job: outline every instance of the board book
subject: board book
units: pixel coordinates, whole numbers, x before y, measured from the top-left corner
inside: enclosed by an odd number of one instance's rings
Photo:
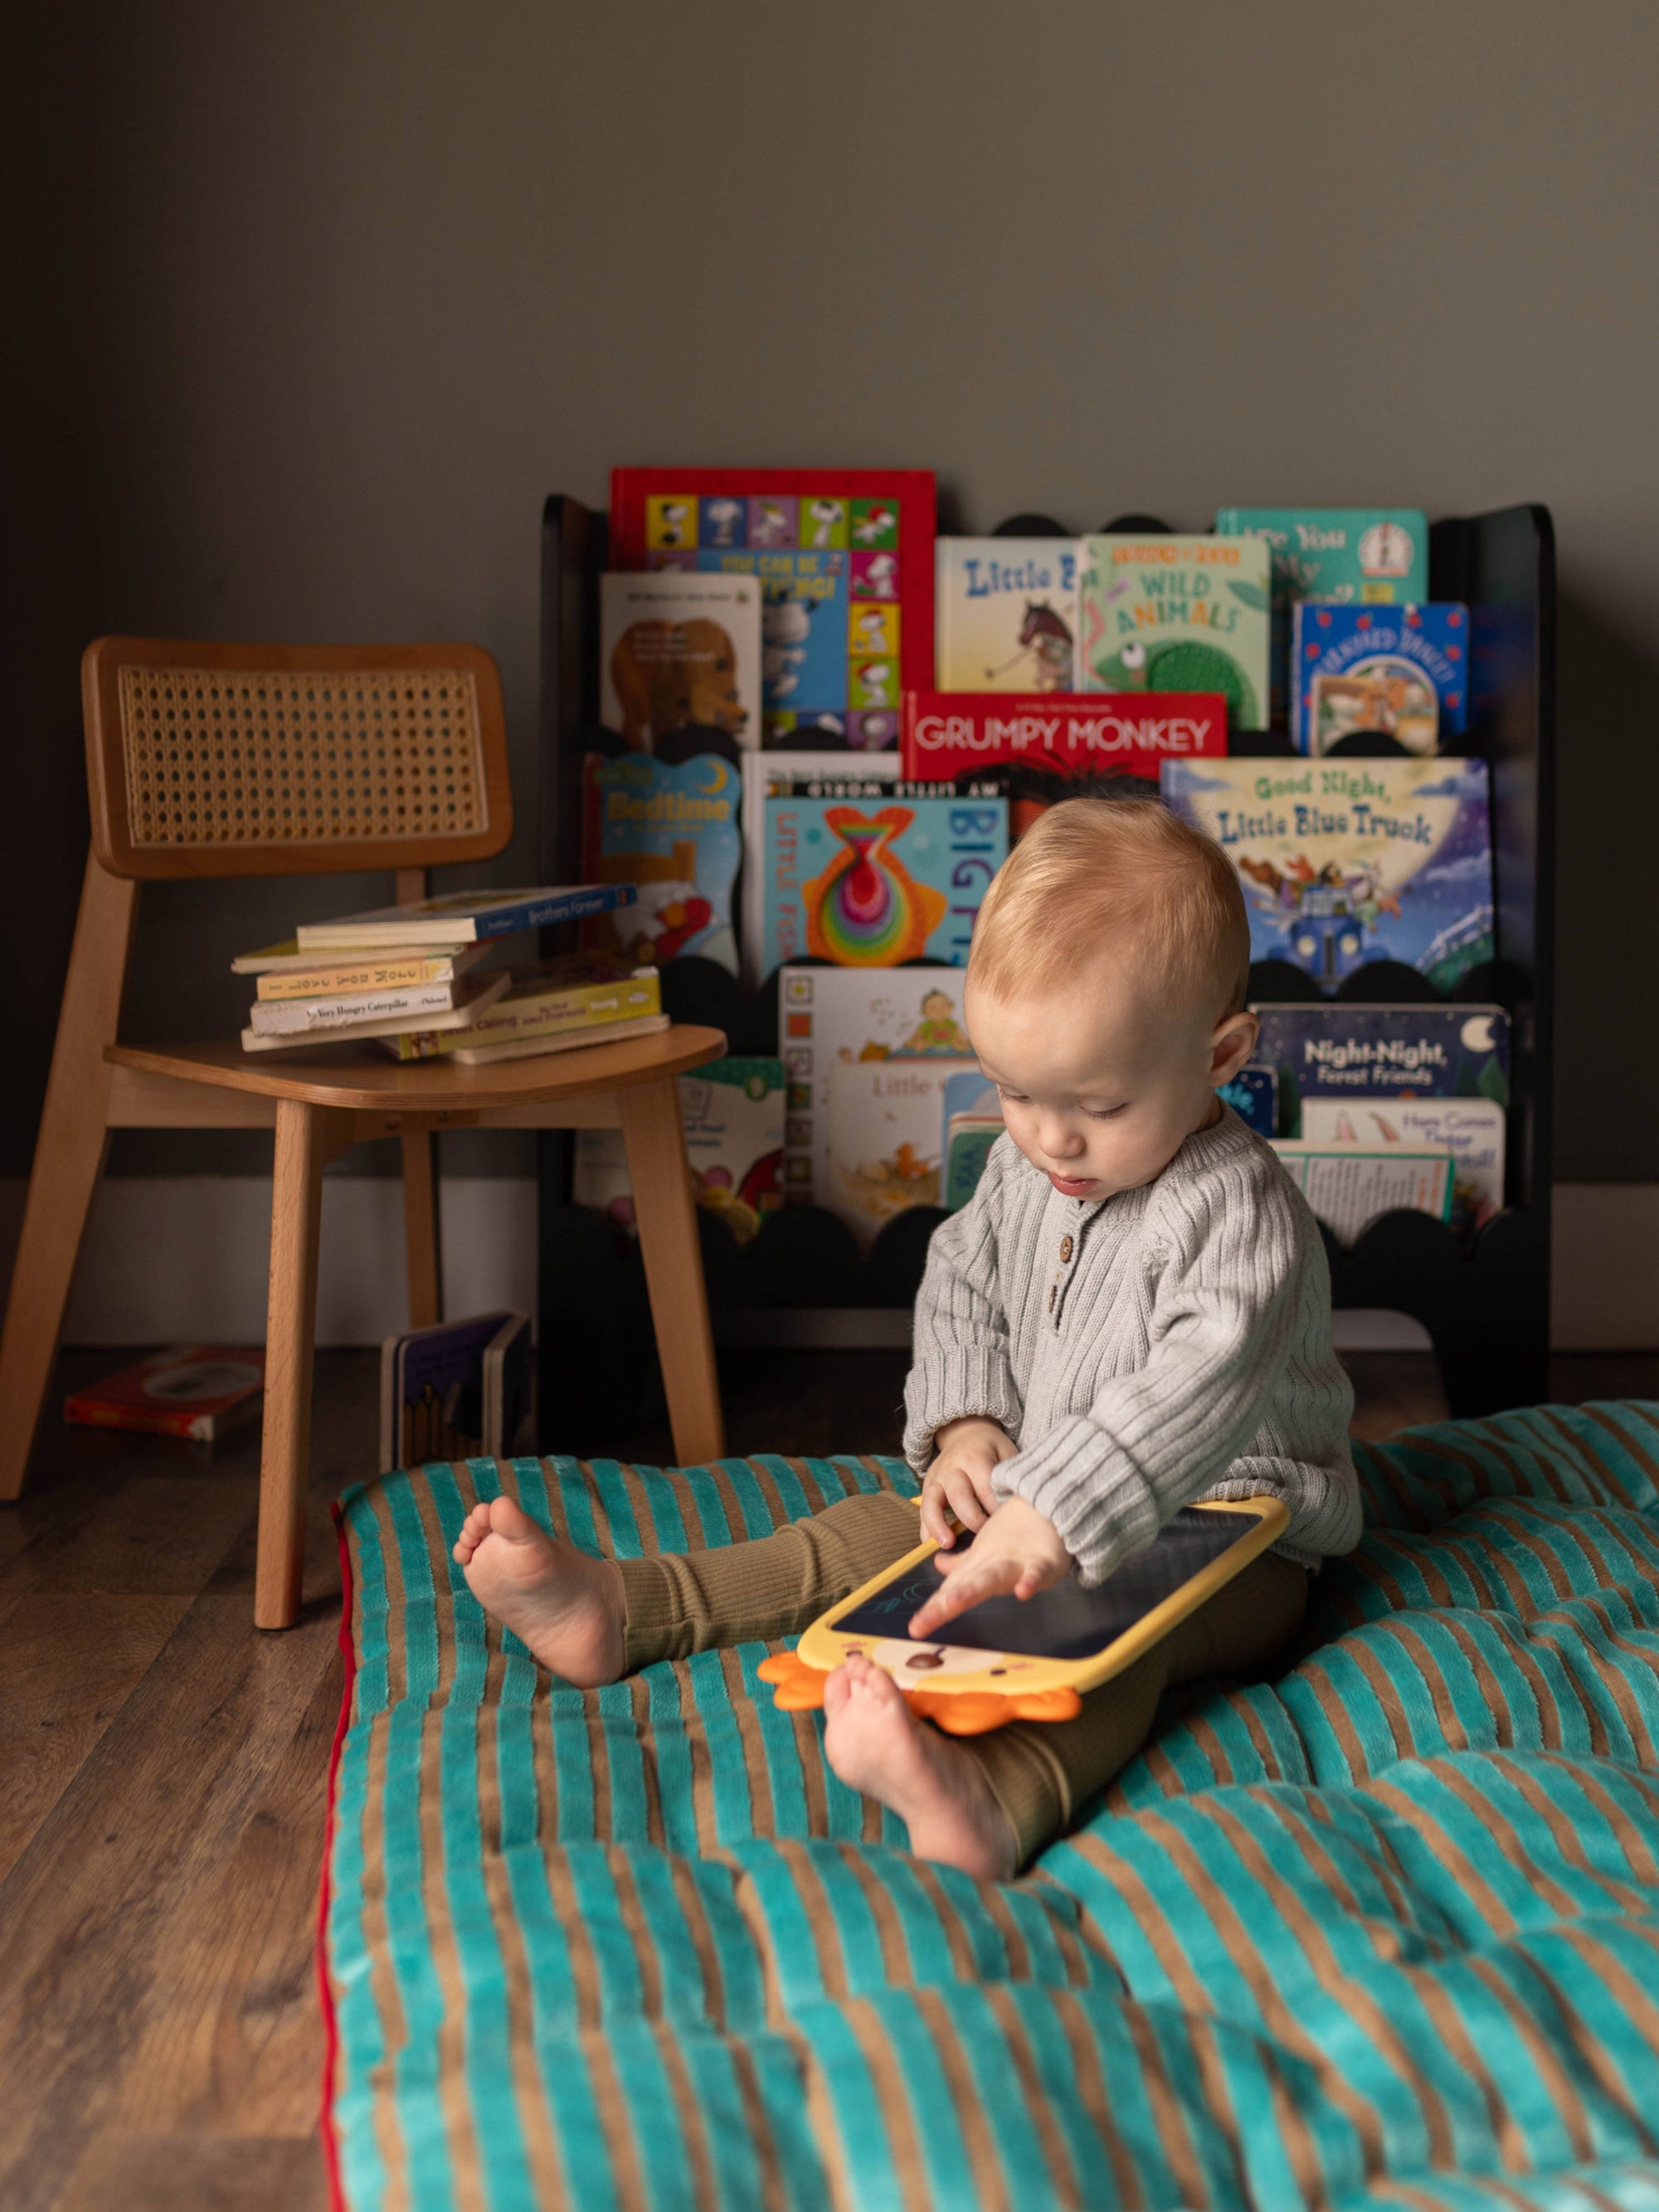
[[[584,1042],[611,1039],[627,1026],[661,1013],[659,975],[655,968],[599,953],[580,953],[524,965],[507,971],[507,989],[469,1031],[459,1032],[408,1028],[389,1042],[398,1059],[410,1060],[516,1044],[557,1048],[541,1041],[569,1036]]]
[[[678,1079],[681,1112],[695,1201],[723,1220],[739,1245],[750,1242],[783,1202],[782,1156],[785,1113],[784,1070],[781,1060],[763,1054],[720,1059]],[[577,1132],[572,1193],[574,1202],[601,1210],[612,1227],[630,1235],[637,1230],[623,1142],[620,1130],[592,1129]]]
[[[365,992],[457,980],[491,953],[489,942],[349,956],[300,952],[294,939],[283,944],[237,957],[231,963],[232,973],[257,976],[256,994],[261,1000],[304,998],[328,992]]]
[[[1070,781],[1104,769],[1125,772],[1156,781],[1164,758],[1224,757],[1227,751],[1226,701],[1220,694],[1027,694],[1006,696],[937,691],[905,693],[900,743],[902,773],[907,777],[971,775],[1003,764],[1038,767]]]
[[[1108,535],[1086,538],[1079,595],[1082,690],[1110,692],[1219,692],[1226,697],[1231,726],[1245,731],[1267,727],[1269,705],[1270,617],[1270,554],[1263,540],[1245,538]]]
[[[404,1003],[416,994],[399,992],[318,1003],[323,1011],[313,1019],[311,1002],[256,1003],[240,1039],[243,1050],[252,1053],[295,1048],[316,1044],[380,1040],[396,1036],[417,1018],[432,1033],[453,1032],[461,1040],[509,990],[509,974],[504,970],[472,976],[462,984],[448,1008],[416,1011]]]
[[[820,1706],[828,1674],[851,1656],[863,1656],[891,1676],[917,1713],[952,1735],[979,1735],[1015,1720],[1058,1721],[1076,1717],[1084,1693],[1119,1674],[1271,1545],[1289,1522],[1288,1507],[1277,1497],[1208,1501],[1178,1510],[1149,1544],[1097,1586],[1086,1589],[1073,1576],[1024,1601],[1007,1595],[990,1598],[954,1617],[934,1639],[912,1637],[908,1621],[939,1586],[932,1541],[921,1544],[809,1626],[795,1650],[769,1656],[757,1670],[785,1711]]]
[[[686,954],[712,960],[735,974],[738,964],[733,893],[742,849],[740,823],[743,782],[738,765],[711,751],[674,764],[637,752],[611,758],[589,754],[583,764],[582,866],[585,875],[598,884],[633,886],[634,896],[626,906],[587,921],[582,934],[592,947],[639,963],[661,964]]]
[[[607,573],[600,580],[600,717],[631,749],[650,752],[661,739],[689,726],[718,729],[744,746],[758,746],[761,741],[761,586],[756,578],[670,570],[655,573]]]
[[[1494,954],[1487,764],[1474,758],[1396,759],[1244,759],[1204,763],[1166,762],[1160,775],[1164,798],[1178,814],[1218,842],[1238,872],[1250,923],[1252,959],[1281,959],[1303,969],[1328,988],[1366,963],[1388,958],[1417,969],[1443,994]]]
[[[210,1443],[258,1416],[262,1407],[266,1354],[263,1347],[179,1346],[156,1352],[68,1395],[63,1409],[67,1423],[179,1437]]]
[[[1449,1220],[1458,1231],[1468,1234],[1483,1226],[1503,1206],[1505,1158],[1505,1113],[1493,1100],[1474,1099],[1389,1100],[1307,1098],[1302,1103],[1302,1134],[1310,1143],[1335,1148],[1343,1145],[1426,1149],[1450,1153],[1453,1167]]]
[[[884,801],[899,778],[901,763],[897,750],[871,753],[850,760],[843,750],[775,750],[746,755],[742,764],[741,830],[744,854],[751,857],[740,873],[741,946],[743,973],[751,988],[758,988],[769,971],[763,966],[766,904],[764,872],[755,858],[765,849],[767,800],[773,796],[823,797],[831,795]]]
[[[1467,727],[1469,622],[1467,606],[1449,602],[1386,609],[1301,605],[1294,611],[1292,657],[1294,677],[1291,732],[1298,751],[1321,756],[1357,731],[1389,735],[1414,757],[1431,756]]]
[[[763,590],[763,690],[765,743],[787,745],[799,732],[816,729],[853,748],[886,748],[896,742],[899,692],[933,682],[935,492],[931,471],[624,468],[611,473],[611,558],[619,570],[680,568],[713,574],[755,576]]]
[[[1322,1143],[1301,1139],[1274,1139],[1274,1151],[1316,1218],[1345,1245],[1353,1245],[1371,1221],[1388,1212],[1401,1210],[1421,1212],[1449,1223],[1453,1194],[1453,1159],[1446,1148],[1382,1143]]]
[[[1291,1138],[1303,1134],[1300,1116],[1304,1100],[1486,1099],[1504,1108],[1509,1101],[1510,1018],[1500,1006],[1478,1005],[1354,1005],[1261,1002],[1251,1006],[1261,1024],[1255,1056],[1278,1076],[1279,1133]]]
[[[533,1449],[534,1414],[531,1322],[527,1313],[501,1310],[412,1331],[383,1340],[381,1364],[380,1455],[382,1469],[475,1457],[510,1458]]]
[[[603,913],[632,903],[635,895],[632,884],[539,888],[500,891],[460,890],[298,927],[295,938],[301,953],[412,947],[428,945],[465,945]]]
[[[940,693],[1074,692],[1078,688],[1078,596],[1080,541],[1069,539],[939,537],[935,544],[935,683]]]

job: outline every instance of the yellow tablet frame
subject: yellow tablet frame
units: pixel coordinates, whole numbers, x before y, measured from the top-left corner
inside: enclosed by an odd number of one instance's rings
[[[890,1583],[906,1575],[939,1547],[930,1540],[915,1548],[826,1612],[804,1632],[796,1651],[769,1656],[757,1671],[774,1689],[775,1705],[787,1711],[820,1707],[827,1675],[850,1656],[864,1655],[892,1675],[915,1711],[952,1735],[981,1734],[1016,1719],[1062,1720],[1079,1711],[1082,1695],[1123,1671],[1276,1540],[1288,1524],[1289,1510],[1280,1498],[1260,1495],[1241,1500],[1198,1500],[1194,1510],[1226,1514],[1255,1522],[1231,1546],[1100,1651],[1082,1660],[1063,1660],[1011,1652],[989,1652],[934,1639],[878,1638],[839,1632],[836,1622]],[[931,1671],[926,1684],[904,1680],[881,1652],[889,1645],[911,1662],[918,1655],[939,1655],[943,1674]]]

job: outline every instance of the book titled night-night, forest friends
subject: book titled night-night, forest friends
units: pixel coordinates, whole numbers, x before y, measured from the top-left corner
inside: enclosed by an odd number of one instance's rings
[[[1328,988],[1368,962],[1387,959],[1415,967],[1443,993],[1494,954],[1488,775],[1483,760],[1442,759],[1246,759],[1165,762],[1160,775],[1165,803],[1220,844],[1238,872],[1249,917],[1252,959],[1279,959],[1302,968]]]

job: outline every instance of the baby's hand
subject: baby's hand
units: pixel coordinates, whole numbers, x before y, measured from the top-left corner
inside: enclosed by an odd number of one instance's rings
[[[918,1610],[908,1624],[908,1634],[917,1638],[933,1637],[938,1627],[989,1596],[1009,1592],[1024,1601],[1064,1578],[1073,1561],[1052,1522],[1024,1500],[1015,1497],[995,1507],[967,1551],[954,1556],[935,1554],[934,1566],[947,1578],[943,1587]]]
[[[950,1549],[957,1537],[947,1516],[948,1507],[971,1532],[981,1528],[998,1504],[991,1487],[991,1476],[996,1464],[1016,1455],[1017,1446],[996,1421],[985,1417],[964,1417],[944,1425],[933,1436],[937,1455],[924,1478],[921,1505],[921,1531],[926,1539]]]

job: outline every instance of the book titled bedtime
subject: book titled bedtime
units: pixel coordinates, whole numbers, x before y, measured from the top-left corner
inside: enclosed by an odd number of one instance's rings
[[[1008,805],[1006,799],[908,798],[893,802],[788,796],[765,800],[761,970],[763,975],[786,963],[810,956],[850,967],[892,967],[917,958],[965,966],[978,905],[1008,849]]]
[[[1175,811],[1218,842],[1237,871],[1249,918],[1252,959],[1288,961],[1330,988],[1362,965],[1385,958],[1416,968],[1443,994],[1494,954],[1489,790],[1484,760],[1439,758],[1166,761],[1160,775],[1164,798]]]

